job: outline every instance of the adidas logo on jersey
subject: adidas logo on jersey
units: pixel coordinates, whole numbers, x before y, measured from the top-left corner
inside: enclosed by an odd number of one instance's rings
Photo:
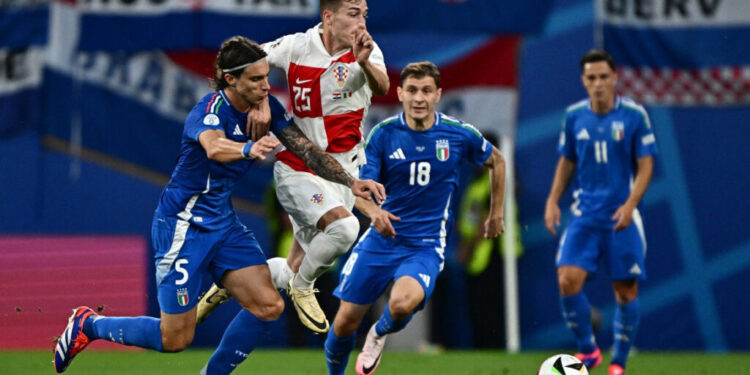
[[[419,272],[419,277],[421,278],[424,283],[426,287],[429,287],[430,283],[430,276],[426,274],[420,273]]]
[[[642,274],[642,270],[641,269],[637,263],[636,263],[630,268],[629,273],[632,274],[636,275],[640,275]]]
[[[243,135],[243,134],[238,124],[236,124],[235,127],[233,134],[234,135]]]
[[[389,159],[396,159],[403,160],[405,159],[405,155],[402,150],[403,149],[399,148],[389,156]]]
[[[590,136],[587,130],[586,129],[582,129],[576,136],[576,139],[579,140],[589,140],[590,138]]]

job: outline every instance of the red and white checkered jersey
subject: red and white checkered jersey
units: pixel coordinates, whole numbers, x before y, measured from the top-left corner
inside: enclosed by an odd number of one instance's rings
[[[357,62],[351,49],[341,51],[332,56],[326,50],[323,44],[321,23],[303,33],[290,34],[263,45],[269,64],[286,72],[295,121],[305,135],[315,144],[330,153],[339,153],[351,150],[358,145],[362,137],[362,122],[370,105],[372,92],[367,84],[364,73]],[[311,172],[303,162],[286,149],[276,155],[277,159],[285,163],[295,170]],[[373,64],[385,66],[382,52],[376,44],[368,60]]]

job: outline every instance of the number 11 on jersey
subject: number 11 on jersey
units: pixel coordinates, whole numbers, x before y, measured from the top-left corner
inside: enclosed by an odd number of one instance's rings
[[[607,153],[607,142],[605,141],[595,141],[594,145],[595,147],[595,154],[596,162],[599,163],[606,163],[608,162]]]
[[[409,184],[413,186],[416,183],[421,186],[425,186],[429,183],[431,166],[429,162],[412,162],[410,165],[410,177]]]

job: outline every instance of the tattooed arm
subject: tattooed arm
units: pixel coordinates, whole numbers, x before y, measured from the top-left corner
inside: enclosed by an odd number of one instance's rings
[[[332,157],[326,153],[308,139],[296,124],[291,124],[283,129],[279,135],[280,142],[291,152],[298,157],[302,159],[311,170],[324,179],[351,187],[355,179],[351,174],[344,170],[342,166]]]
[[[310,141],[294,122],[282,130],[278,136],[282,144],[292,153],[303,160],[310,169],[318,175],[323,178],[330,181],[342,184],[352,189],[353,193],[358,196],[365,199],[371,199],[370,195],[373,194],[379,203],[385,199],[385,191],[382,185],[371,180],[362,181],[354,177],[344,169],[339,162]]]

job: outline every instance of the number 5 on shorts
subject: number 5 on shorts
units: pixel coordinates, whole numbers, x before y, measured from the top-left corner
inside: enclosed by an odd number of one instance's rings
[[[180,279],[175,281],[175,285],[181,285],[185,284],[188,281],[189,275],[188,271],[182,266],[188,264],[189,261],[186,259],[180,259],[175,262],[175,270],[183,276]]]

